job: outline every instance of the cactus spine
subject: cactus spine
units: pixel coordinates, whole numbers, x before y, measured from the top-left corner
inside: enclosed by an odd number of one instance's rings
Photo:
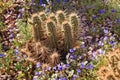
[[[64,43],[65,47],[65,48],[67,51],[74,46],[73,45],[72,37],[70,24],[66,21],[64,22],[63,23],[64,34],[64,38],[65,42],[64,40],[65,44]]]
[[[38,14],[41,20],[44,21],[48,18],[46,17],[45,12],[41,12]]]
[[[73,33],[72,31],[74,39],[75,40],[77,40],[78,34],[79,29],[78,31],[79,23],[78,17],[75,13],[71,13],[69,17],[70,18],[70,22],[72,27]]]
[[[65,13],[62,11],[60,10],[56,12],[59,25],[60,27],[62,23],[64,20],[65,22],[66,16],[65,18]]]
[[[52,12],[49,16],[49,18],[55,22],[57,25],[57,20],[55,14],[53,13]]]
[[[54,22],[52,20],[48,20],[47,23],[46,28],[47,26],[48,31],[48,35],[50,43],[50,48],[57,48],[57,43],[56,30]]]
[[[35,52],[38,57],[38,58],[34,59],[36,60],[40,58],[41,61],[45,63],[49,62],[51,66],[52,65],[59,63],[60,57],[58,53],[57,52],[63,53],[62,54],[64,58],[64,54],[66,54],[67,53],[69,49],[74,47],[76,42],[77,42],[78,33],[79,29],[79,21],[77,15],[74,13],[73,13],[69,15],[69,20],[66,16],[64,12],[65,11],[58,10],[60,11],[58,11],[54,14],[54,13],[46,15],[45,14],[44,12],[40,12],[38,16],[38,14],[36,14],[32,17],[33,19],[32,18],[33,24],[33,38],[36,44],[34,52]],[[53,51],[51,51],[55,49],[58,52]],[[47,61],[50,59],[52,61]],[[46,37],[43,39],[41,38]],[[55,16],[56,13],[57,16]],[[47,37],[44,36],[48,35],[47,36]],[[51,50],[48,49],[50,48]]]
[[[36,15],[34,16],[33,17],[33,33],[34,41],[38,42],[38,41],[42,40],[43,34],[44,36],[44,31],[42,27],[41,22],[38,16]]]

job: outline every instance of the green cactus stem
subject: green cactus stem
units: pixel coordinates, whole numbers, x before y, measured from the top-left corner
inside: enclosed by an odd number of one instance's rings
[[[53,48],[51,49],[56,48],[57,50],[57,41],[56,32],[56,28],[54,22],[52,20],[48,20],[47,23],[47,27],[48,33],[47,31],[50,43],[50,48]]]
[[[52,12],[49,16],[49,18],[55,22],[57,25],[57,20],[55,14],[53,13]]]
[[[78,33],[79,29],[78,31],[79,23],[78,18],[76,14],[75,13],[71,13],[73,14],[70,14],[70,20],[73,32],[73,36],[75,40],[78,38]]]
[[[44,31],[42,27],[41,22],[38,16],[34,16],[33,19],[33,38],[36,42],[41,41],[43,36],[44,36]]]
[[[39,16],[42,21],[45,21],[47,19],[46,16],[45,12],[41,12],[40,11]]]
[[[73,47],[73,42],[72,38],[73,40],[72,36],[70,24],[66,21],[64,22],[63,23],[64,35],[64,39],[65,45],[64,43],[65,47],[66,52],[67,51],[71,48]]]
[[[59,10],[60,11],[57,11],[56,15],[57,13],[57,17],[59,25],[61,25],[64,20],[65,22],[65,13],[63,11]]]

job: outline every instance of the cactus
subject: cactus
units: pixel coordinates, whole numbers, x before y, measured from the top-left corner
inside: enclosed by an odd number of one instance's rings
[[[57,41],[56,32],[56,28],[54,22],[52,20],[48,20],[46,24],[48,25],[46,25],[47,29],[48,33],[47,31],[50,43],[50,48],[56,48],[57,50]]]
[[[67,51],[71,48],[73,47],[73,42],[72,38],[73,40],[72,36],[70,24],[66,21],[64,22],[63,23],[64,35],[64,39],[65,45],[64,43],[65,47],[65,51],[66,49]]]
[[[33,34],[34,44],[33,51],[30,51],[30,53],[34,53],[34,57],[32,57],[37,63],[37,61],[42,62],[46,64],[46,63],[52,66],[53,66],[57,65],[60,61],[60,55],[57,53],[62,53],[63,58],[64,57],[66,53],[67,53],[69,49],[74,47],[76,42],[77,42],[78,33],[79,29],[79,21],[77,15],[74,13],[70,14],[68,19],[63,11],[60,10],[58,11],[54,14],[54,13],[46,15],[45,14],[44,12],[41,12],[37,14],[34,14],[32,18],[34,19],[32,19],[33,25]],[[47,34],[46,40],[43,40],[43,36],[44,38]],[[55,15],[56,13],[57,17]],[[33,60],[32,58],[31,60]],[[57,51],[54,51],[55,50]]]
[[[79,30],[78,26],[79,28],[79,22],[78,17],[75,13],[71,13],[69,16],[69,19],[72,27],[73,33],[72,31],[74,39],[77,40],[78,36],[78,30],[79,32],[78,28]]]
[[[56,22],[60,25],[58,26],[61,26],[62,22],[66,20],[65,13],[62,11],[60,10],[56,12],[57,16],[57,18],[58,22]]]
[[[55,22],[57,25],[57,20],[55,14],[53,13],[52,12],[49,16],[49,18]]]
[[[49,62],[51,66],[55,66],[60,63],[60,54],[59,56],[58,52],[54,51],[50,56],[49,60],[50,59],[49,61],[51,62]]]
[[[44,21],[47,19],[45,13],[46,12],[41,12],[38,14],[41,20]]]
[[[33,19],[33,37],[34,41],[39,42],[37,41],[41,41],[43,36],[44,36],[44,32],[43,28],[41,24],[41,22],[38,16],[37,15],[36,13],[35,16],[34,14],[32,21]]]
[[[58,49],[63,50],[63,48],[62,46],[65,45],[66,50],[65,48],[64,51],[66,52],[75,45],[76,40],[77,42],[78,37],[79,25],[79,21],[77,15],[75,13],[71,13],[69,16],[69,20],[66,16],[64,12],[65,11],[60,10],[56,12],[57,18],[56,17],[54,13],[49,14],[46,16],[44,12],[40,12],[39,14],[40,18],[42,21],[42,23],[41,24],[39,23],[41,26],[42,24],[42,27],[34,27],[36,31],[36,34],[34,34],[35,37],[39,39],[39,40],[36,41],[41,41],[41,39],[44,35],[45,36],[42,31],[43,26],[46,29],[45,30],[45,31],[47,35],[47,39],[48,39],[46,43],[45,41],[45,45],[52,49],[56,49],[56,50]],[[35,21],[34,19],[34,23],[36,22],[37,24],[39,20],[37,20]],[[70,24],[67,22],[70,21]],[[48,15],[48,19],[47,17]]]

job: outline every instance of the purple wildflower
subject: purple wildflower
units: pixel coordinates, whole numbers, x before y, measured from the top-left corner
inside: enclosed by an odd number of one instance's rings
[[[18,14],[17,18],[20,19],[22,18],[22,14],[20,14],[22,13]]]
[[[96,57],[97,56],[97,52],[95,50],[92,54],[93,57]]]
[[[106,29],[104,29],[104,33],[107,34],[108,34],[108,30]]]
[[[108,38],[106,35],[103,39],[103,41],[106,41]]]
[[[50,9],[46,9],[46,13],[49,13],[50,11]]]
[[[86,69],[93,69],[94,68],[92,64],[88,65],[87,64]]]
[[[73,53],[76,49],[77,48],[73,48],[68,51],[71,53]]]
[[[100,0],[103,2],[104,2],[104,0]]]
[[[39,74],[39,72],[35,72],[35,75],[38,76]]]
[[[99,41],[98,44],[98,46],[103,46],[105,44],[101,41]]]
[[[67,78],[65,77],[63,77],[58,80],[67,80]]]
[[[79,77],[75,74],[73,74],[73,80],[75,80],[75,78]]]
[[[43,5],[43,0],[40,0],[40,5]]]
[[[55,80],[59,80],[58,76],[56,79],[55,77]]]
[[[95,15],[94,14],[93,19],[96,19],[98,17]]]
[[[62,66],[60,64],[56,67],[58,67],[58,70],[62,71]]]
[[[13,33],[9,35],[9,38],[14,38],[14,34]]]
[[[80,68],[85,68],[85,63],[83,61],[80,66]]]
[[[103,9],[98,12],[101,14],[102,14],[106,12],[106,9]]]
[[[117,11],[113,9],[110,11],[113,12],[113,13]]]
[[[85,45],[83,44],[81,44],[81,48],[85,48]]]
[[[18,49],[14,49],[14,53],[17,54],[19,54],[19,50]]]
[[[81,70],[79,69],[76,70],[78,71],[76,72],[81,73]]]
[[[64,2],[69,2],[69,0],[64,0]]]
[[[116,42],[112,40],[108,43],[112,45]]]
[[[26,9],[22,8],[18,10],[20,12],[24,12],[25,10]]]
[[[116,22],[117,24],[120,23],[120,19],[116,19]]]
[[[57,0],[57,1],[59,4],[61,0]]]
[[[4,54],[0,54],[0,58],[3,58],[5,55]]]
[[[38,76],[34,76],[33,79],[33,80],[37,80]]]
[[[40,62],[37,62],[36,67],[37,68],[39,68],[41,66]]]
[[[73,54],[69,57],[72,59],[75,59],[76,57],[77,56]]]
[[[66,60],[67,59],[70,57],[70,53],[69,52],[66,56]]]
[[[99,54],[104,54],[106,52],[104,50],[100,49],[98,49]]]

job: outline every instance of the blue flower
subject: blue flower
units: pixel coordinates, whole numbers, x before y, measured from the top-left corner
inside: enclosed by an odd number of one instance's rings
[[[76,57],[77,56],[73,54],[69,57],[72,59],[75,59]]]
[[[70,54],[69,52],[66,56],[66,59],[69,59],[70,55]]]
[[[61,0],[57,0],[57,1],[59,4]]]
[[[98,44],[98,46],[103,46],[105,44],[101,41],[99,41]]]
[[[104,33],[107,34],[108,34],[108,30],[106,29],[104,29]]]
[[[46,11],[46,13],[49,13],[50,11],[51,10],[47,8]]]
[[[9,38],[14,38],[14,33],[13,33],[9,35]]]
[[[20,12],[24,12],[26,10],[23,8],[18,10]]]
[[[116,19],[116,22],[117,24],[120,23],[120,19]]]
[[[18,14],[17,18],[20,19],[22,18],[22,14],[20,14],[22,13]]]
[[[67,80],[67,78],[63,77],[58,80]]]
[[[80,68],[85,68],[85,63],[83,61],[80,66]]]
[[[66,64],[66,67],[70,67],[70,64]]]
[[[81,44],[81,48],[85,48],[85,45],[83,44]]]
[[[64,2],[69,2],[69,0],[64,0]]]
[[[50,67],[49,66],[46,70],[50,71],[52,68]]]
[[[60,64],[56,67],[58,67],[58,70],[62,71],[62,66]]]
[[[96,19],[97,17],[98,16],[94,15],[93,18]]]
[[[108,38],[106,35],[103,39],[103,41],[106,41]]]
[[[14,53],[17,54],[19,54],[19,50],[18,49],[14,49]]]
[[[116,42],[112,40],[108,43],[112,45]]]
[[[97,52],[95,50],[92,54],[93,57],[96,57],[97,56]]]
[[[56,79],[55,77],[55,80],[59,80],[58,76]]]
[[[99,54],[104,54],[106,52],[104,50],[100,49],[98,49]]]
[[[38,76],[34,76],[33,79],[33,80],[37,80]]]
[[[69,52],[72,53],[77,49],[75,48],[71,49],[70,48]]]
[[[38,76],[39,74],[39,72],[35,72],[35,75]]]
[[[36,68],[39,68],[41,66],[40,62],[37,62],[36,64]]]
[[[93,69],[95,67],[91,64],[90,64],[86,66],[86,69]]]
[[[40,5],[44,4],[43,3],[43,0],[40,0]]]
[[[102,14],[106,12],[106,11],[107,10],[103,9],[98,12],[101,14]]]
[[[81,73],[81,70],[79,69],[76,70],[78,71],[76,72]]]
[[[116,10],[112,9],[111,12],[116,12]]]
[[[5,55],[4,54],[0,54],[0,58],[3,58]]]
[[[77,79],[77,75],[75,74],[73,74],[73,80],[75,80],[76,77]]]

